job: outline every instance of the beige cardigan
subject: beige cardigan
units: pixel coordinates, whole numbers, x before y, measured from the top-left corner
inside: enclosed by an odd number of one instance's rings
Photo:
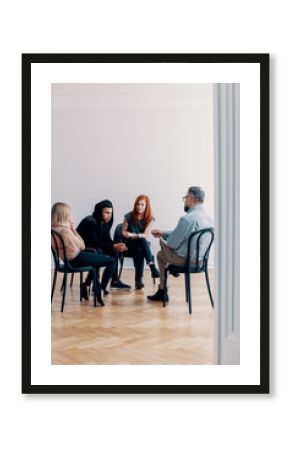
[[[76,230],[71,228],[69,225],[61,225],[57,226],[53,226],[52,229],[59,233],[62,237],[64,242],[66,253],[68,260],[74,259],[81,251],[85,249],[85,244],[83,240]],[[62,250],[61,245],[59,245],[59,256],[63,259],[64,256]],[[52,238],[52,243],[53,249],[55,246]]]

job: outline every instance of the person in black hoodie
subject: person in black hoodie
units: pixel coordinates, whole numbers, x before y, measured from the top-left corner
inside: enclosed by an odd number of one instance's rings
[[[118,253],[128,250],[126,246],[123,242],[115,243],[112,239],[110,234],[113,223],[113,206],[111,200],[103,200],[95,205],[93,214],[84,218],[77,227],[78,232],[85,242],[86,247],[90,247],[95,249],[101,254],[109,256],[115,260],[115,266],[112,274],[111,287],[113,289],[124,290],[128,290],[132,287],[124,283],[118,278]],[[89,273],[85,283],[89,286],[92,280],[91,274]],[[104,293],[106,294],[109,292],[104,289]]]

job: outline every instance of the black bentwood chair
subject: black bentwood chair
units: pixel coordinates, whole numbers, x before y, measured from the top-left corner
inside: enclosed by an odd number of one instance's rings
[[[124,256],[124,253],[119,253],[118,256],[120,267],[118,275],[118,279],[120,279],[122,274],[124,262],[124,258],[126,257],[133,258],[133,255],[130,254],[129,251],[126,251]],[[124,240],[122,234],[122,223],[121,223],[117,225],[115,230],[113,239],[115,243],[120,242],[124,242]],[[152,277],[153,284],[155,284],[155,279],[156,278]],[[153,262],[155,262],[155,259],[153,255]]]
[[[168,272],[173,274],[184,273],[185,277],[185,283],[186,301],[189,305],[189,314],[193,313],[192,312],[191,297],[191,290],[190,275],[204,272],[205,274],[206,283],[212,307],[214,307],[214,303],[212,295],[209,281],[208,270],[208,261],[211,247],[214,240],[214,228],[206,228],[193,232],[190,236],[188,242],[188,248],[186,262],[185,266],[179,266],[171,264],[168,265],[165,270],[165,289],[167,288],[167,284]],[[209,242],[205,250],[205,252],[202,258],[200,258],[200,249],[202,241],[202,237],[204,239],[205,235],[208,235]],[[191,242],[193,238],[196,238],[195,245],[195,260],[196,264],[192,265],[191,258]],[[167,306],[166,305],[166,296],[164,296],[163,307]]]
[[[75,267],[71,266],[67,258],[66,253],[64,242],[62,237],[59,233],[54,230],[51,230],[52,241],[54,245],[51,246],[52,253],[54,262],[54,272],[52,288],[51,295],[51,301],[52,303],[56,283],[57,277],[57,273],[59,272],[64,274],[63,278],[62,289],[62,300],[61,307],[60,311],[63,312],[65,300],[67,281],[67,274],[69,273],[73,274],[76,273],[80,273],[81,276],[83,272],[92,271],[94,284],[95,286],[96,276],[96,270],[92,266],[80,267]],[[96,296],[94,293],[94,305],[96,308]],[[63,260],[60,256],[60,253],[63,254]],[[81,293],[80,295],[80,301],[82,301]],[[80,277],[81,282],[83,277]]]

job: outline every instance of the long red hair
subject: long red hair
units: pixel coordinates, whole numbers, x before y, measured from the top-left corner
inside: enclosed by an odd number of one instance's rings
[[[146,228],[148,224],[152,221],[153,217],[150,200],[148,196],[146,195],[140,195],[135,199],[133,211],[131,213],[134,224],[137,224],[139,219],[138,220],[137,203],[140,201],[144,200],[146,204],[145,210],[144,212],[143,219],[145,227]]]

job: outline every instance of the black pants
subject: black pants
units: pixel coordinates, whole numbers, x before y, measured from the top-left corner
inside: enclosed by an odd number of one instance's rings
[[[123,253],[124,257],[133,257],[134,264],[135,270],[135,281],[139,281],[142,279],[144,271],[144,258],[147,264],[152,263],[154,259],[151,251],[149,242],[143,238],[138,239],[125,239],[125,243],[129,250]]]
[[[114,267],[111,275],[112,281],[114,281],[118,280],[118,252],[112,248],[112,249],[105,250],[97,248],[96,249],[98,255],[106,257],[107,256],[114,260]],[[88,273],[86,280],[86,284],[90,286],[92,279],[92,274]],[[99,269],[96,271],[97,279],[98,281],[99,279]],[[103,286],[103,280],[102,282],[102,288]],[[98,267],[100,268],[101,267],[103,266]]]
[[[108,283],[111,277],[114,270],[115,265],[115,261],[112,257],[82,250],[74,259],[69,262],[74,267],[78,267],[91,266],[95,268],[97,273],[96,282],[97,287],[101,287],[102,289],[106,289]],[[103,273],[102,278],[101,284],[99,283],[98,270],[102,267],[106,267]],[[92,281],[92,276],[90,272],[91,278]]]

